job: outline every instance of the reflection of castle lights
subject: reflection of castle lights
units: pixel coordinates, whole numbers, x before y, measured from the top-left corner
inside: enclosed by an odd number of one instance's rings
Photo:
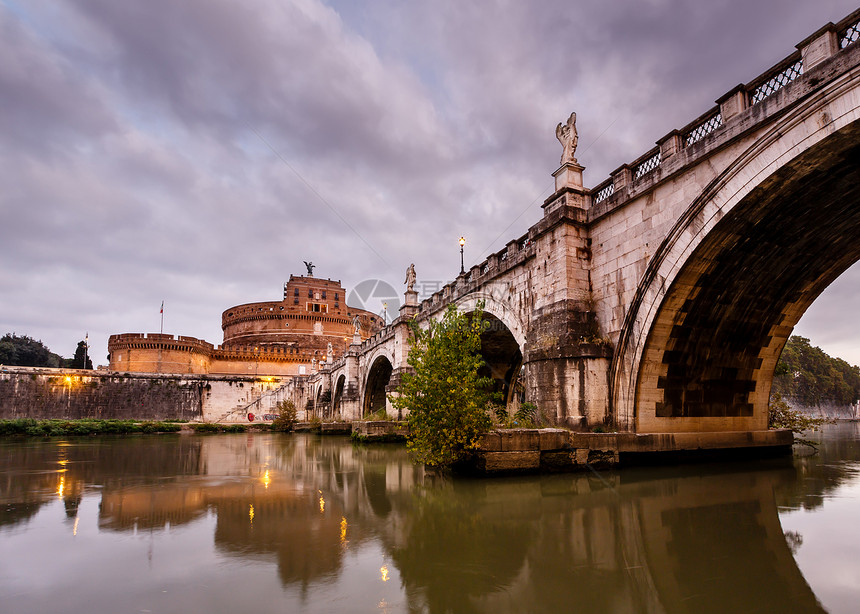
[[[387,565],[383,565],[380,569],[381,579],[383,582],[387,582],[389,578],[389,571],[387,567]]]
[[[79,519],[78,515],[77,517],[76,515],[73,527],[73,536],[76,536],[77,534]]]
[[[342,517],[340,525],[340,540],[343,545],[347,543],[346,537],[348,524],[346,518]]]
[[[65,487],[65,478],[61,476],[60,481],[57,490],[57,494],[59,498],[62,498],[63,496],[64,491]]]
[[[320,495],[319,498],[319,507],[320,513],[324,513],[325,511],[325,501],[321,491],[318,491]]]
[[[262,481],[266,489],[267,487],[267,490],[271,482],[271,479],[269,475],[269,470],[267,469],[264,474]]]
[[[255,515],[255,513],[253,504],[250,504],[249,509],[249,520],[252,525]]]

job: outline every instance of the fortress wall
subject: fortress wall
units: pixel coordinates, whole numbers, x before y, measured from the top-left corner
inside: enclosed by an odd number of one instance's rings
[[[202,392],[204,384],[198,379],[190,380],[179,377],[152,376],[144,377],[94,371],[54,369],[31,369],[17,367],[0,370],[0,419],[23,418],[45,419],[50,418],[147,419],[154,420],[177,419],[193,420],[202,418]]]
[[[0,371],[0,419],[30,418],[39,419],[80,419],[85,418],[159,420],[178,419],[215,421],[227,413],[246,406],[262,395],[277,388],[282,382],[280,377],[261,378],[234,376],[166,375],[162,374],[133,374],[98,371],[18,367],[3,367]]]

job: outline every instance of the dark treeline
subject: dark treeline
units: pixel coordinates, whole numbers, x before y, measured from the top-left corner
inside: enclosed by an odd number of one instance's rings
[[[860,398],[860,367],[851,365],[842,359],[832,357],[819,348],[811,345],[809,339],[798,336],[791,336],[782,353],[774,374],[773,391],[802,405],[817,406],[827,402],[837,405],[850,405]]]
[[[8,333],[0,339],[0,364],[4,365],[15,366],[93,369],[92,362],[85,352],[85,341],[79,341],[73,358],[67,359],[52,352],[41,342],[25,335],[19,336],[13,333]]]

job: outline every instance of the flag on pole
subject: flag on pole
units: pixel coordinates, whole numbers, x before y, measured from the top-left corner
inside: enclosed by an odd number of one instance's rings
[[[164,302],[163,300],[162,302],[160,312],[162,314],[163,314]]]

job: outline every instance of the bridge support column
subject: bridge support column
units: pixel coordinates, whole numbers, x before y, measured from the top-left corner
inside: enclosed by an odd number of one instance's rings
[[[403,374],[413,370],[408,364],[408,357],[411,344],[410,322],[419,310],[417,303],[417,292],[409,289],[405,294],[405,304],[400,307],[400,317],[393,324],[395,328],[394,353],[394,368],[386,388],[386,411],[390,415],[401,421],[405,416],[401,410],[396,410],[390,400],[390,396],[397,396],[397,389],[401,382]]]
[[[531,335],[524,358],[526,393],[526,401],[534,403],[545,419],[557,424],[580,430],[609,425],[611,421],[609,410],[609,371],[612,353],[611,346],[592,333],[596,328],[596,314],[575,301],[565,301],[539,311],[532,330],[537,331]]]
[[[349,421],[360,420],[362,415],[361,402],[359,368],[359,359],[361,340],[356,334],[345,355],[344,381],[344,387],[340,402],[340,413],[342,418]]]

